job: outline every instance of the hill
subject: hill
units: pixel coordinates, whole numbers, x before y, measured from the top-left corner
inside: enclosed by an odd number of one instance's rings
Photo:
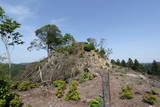
[[[17,75],[25,71],[25,68],[27,64],[12,64],[11,73],[13,74],[11,74],[14,80],[15,77],[16,78]],[[8,64],[5,64],[1,63],[0,66],[0,78],[2,79],[3,78],[7,78],[9,69],[8,68]]]

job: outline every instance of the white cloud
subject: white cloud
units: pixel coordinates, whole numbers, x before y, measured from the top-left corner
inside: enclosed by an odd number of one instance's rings
[[[27,18],[28,18],[33,15],[33,12],[27,7],[21,5],[17,5],[3,4],[3,7],[6,13],[7,14],[12,15],[18,19],[16,20],[22,21]]]

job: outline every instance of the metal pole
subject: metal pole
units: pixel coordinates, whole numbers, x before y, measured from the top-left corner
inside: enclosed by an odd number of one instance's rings
[[[110,73],[108,71],[108,87],[109,99],[109,107],[111,107],[111,103],[112,103],[111,99],[110,86]]]

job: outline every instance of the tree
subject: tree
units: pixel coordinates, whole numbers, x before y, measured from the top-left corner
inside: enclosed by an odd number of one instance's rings
[[[121,66],[126,67],[126,63],[125,60],[122,60],[121,62]]]
[[[97,46],[97,42],[95,38],[87,38],[87,42],[90,44],[94,45],[95,48]]]
[[[135,59],[134,62],[132,69],[135,70],[139,70],[139,65],[140,65],[137,59]]]
[[[106,48],[104,47],[105,41],[106,40],[102,38],[99,43],[98,42],[97,48],[99,48],[99,52],[101,56],[103,56],[107,58],[109,58],[109,55],[112,54],[112,49],[108,48]]]
[[[11,66],[11,58],[9,48],[11,46],[13,46],[25,43],[21,40],[22,35],[18,32],[15,30],[20,27],[20,24],[14,20],[8,17],[3,13],[5,13],[3,9],[0,7],[0,16],[1,14],[0,21],[0,38],[4,45],[6,50],[7,56],[9,67],[10,70]],[[11,72],[10,75],[11,77]]]
[[[159,72],[158,67],[158,63],[154,60],[152,63],[152,67],[151,68],[152,74],[158,74],[158,70]]]
[[[131,58],[129,58],[127,62],[127,67],[128,67],[132,68],[133,64],[133,62]]]
[[[111,59],[111,63],[114,64],[116,64],[116,61],[113,59]]]
[[[62,45],[67,46],[72,45],[76,42],[74,38],[71,34],[67,33],[63,35],[65,36],[62,37]]]
[[[116,64],[120,66],[120,60],[118,58],[116,61]]]
[[[46,25],[36,30],[35,33],[38,38],[39,39],[35,39],[31,42],[31,46],[27,48],[29,49],[27,50],[31,50],[32,48],[36,48],[37,50],[42,49],[46,49],[48,54],[49,54],[49,52],[57,48],[59,48],[57,47],[61,44],[62,40],[61,42],[62,37],[60,29],[55,25],[53,24],[49,24],[47,25]]]

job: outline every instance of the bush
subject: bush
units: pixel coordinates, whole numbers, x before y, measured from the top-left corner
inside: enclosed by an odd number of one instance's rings
[[[85,51],[90,52],[91,50],[95,50],[95,46],[92,44],[85,44],[84,49]]]
[[[8,92],[9,94],[10,87],[9,83],[7,81],[1,80],[0,81],[0,99],[3,99]]]
[[[75,48],[74,46],[68,46],[64,47],[56,49],[57,52],[69,52],[67,53],[72,54],[74,52]]]
[[[150,104],[153,105],[157,102],[157,97],[153,95],[147,94],[145,95],[144,96],[144,100],[145,102]]]
[[[62,80],[57,80],[53,82],[54,86],[57,87],[62,87],[64,90],[66,87],[66,82]]]
[[[91,100],[90,103],[90,107],[100,107],[100,100],[97,98],[95,98]]]
[[[38,88],[39,86],[39,84],[37,83],[30,83],[29,88],[32,88],[30,89],[34,88]]]
[[[13,89],[17,89],[20,83],[17,81],[16,82],[12,82],[11,87]]]
[[[87,80],[91,80],[95,78],[97,76],[88,72],[85,72],[81,74],[80,77],[80,83],[85,82]]]
[[[133,97],[133,91],[131,86],[127,85],[127,86],[122,88],[122,92],[119,94],[121,94],[121,98],[124,99],[132,99]]]
[[[0,107],[5,107],[6,103],[6,100],[2,99],[0,99]]]
[[[106,52],[105,49],[101,49],[99,52],[99,53],[101,56],[105,56]]]
[[[18,90],[21,91],[25,91],[29,89],[30,87],[30,82],[24,81],[26,82],[21,83],[18,87]]]
[[[80,98],[80,93],[77,88],[78,84],[79,84],[78,81],[72,81],[70,87],[69,86],[69,91],[67,93],[65,97],[66,100],[79,100]]]
[[[62,80],[55,80],[57,81],[53,81],[55,82],[53,83],[55,87],[57,87],[56,91],[57,89],[56,94],[56,95],[59,99],[60,98],[64,96],[64,91],[66,88],[66,82]]]
[[[14,99],[11,100],[10,103],[9,107],[20,107],[22,104],[22,100],[19,98],[21,97],[15,96]]]
[[[160,94],[156,91],[158,90],[152,89],[146,92],[149,94],[156,95]]]

